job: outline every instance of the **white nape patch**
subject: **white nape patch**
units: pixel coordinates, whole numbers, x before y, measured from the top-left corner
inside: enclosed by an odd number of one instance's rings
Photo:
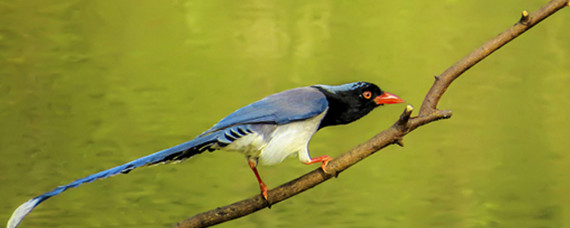
[[[293,156],[297,153],[300,161],[305,163],[311,160],[308,150],[308,144],[311,138],[318,128],[328,109],[322,113],[309,119],[291,122],[290,123],[278,126],[276,128],[272,133],[269,141],[259,156],[259,163],[263,165],[271,165],[279,163],[289,156]]]

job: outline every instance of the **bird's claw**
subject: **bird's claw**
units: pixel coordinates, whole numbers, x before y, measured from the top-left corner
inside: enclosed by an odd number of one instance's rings
[[[260,184],[261,194],[263,198],[267,201],[268,199],[268,189],[266,185],[264,184]]]
[[[329,174],[333,174],[333,173],[328,171],[327,167],[327,163],[328,165],[329,161],[333,161],[331,160],[333,159],[328,156],[325,156],[328,158],[323,159],[323,161],[321,165],[321,169],[322,169],[324,173]]]
[[[321,164],[321,168],[325,174],[330,175],[336,177],[338,177],[338,172],[334,171],[331,171],[327,169],[327,166],[329,162],[333,160],[331,157],[327,156],[323,159],[323,163]]]
[[[261,195],[267,204],[267,206],[270,210],[271,207],[271,203],[268,200],[268,189],[266,185],[264,184],[262,185],[260,185],[261,193]]]
[[[332,172],[328,172],[327,168],[327,164],[331,161],[333,160],[330,156],[326,155],[322,156],[320,156],[312,159],[308,162],[304,163],[307,164],[311,164],[319,162],[322,162],[321,167],[325,174],[334,175],[334,173]]]

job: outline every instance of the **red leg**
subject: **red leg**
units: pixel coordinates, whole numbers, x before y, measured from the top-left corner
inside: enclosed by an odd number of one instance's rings
[[[262,196],[267,200],[268,199],[268,195],[267,193],[268,189],[261,179],[259,174],[256,168],[256,162],[250,159],[248,159],[248,162],[250,167],[254,173],[259,183],[260,188]]]
[[[322,162],[321,167],[322,170],[326,173],[327,173],[326,166],[328,163],[328,162],[333,160],[330,156],[326,155],[322,156],[321,156],[311,159],[310,161],[305,163],[306,165],[311,164],[319,162]]]

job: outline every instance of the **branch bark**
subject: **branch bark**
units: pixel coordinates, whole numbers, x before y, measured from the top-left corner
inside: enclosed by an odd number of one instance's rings
[[[394,144],[403,145],[402,138],[410,132],[419,127],[437,120],[451,118],[452,112],[448,110],[437,110],[437,104],[451,83],[464,72],[504,45],[554,13],[570,4],[569,0],[552,0],[546,5],[531,14],[523,10],[520,20],[505,31],[481,46],[439,75],[426,95],[417,117],[411,117],[413,107],[409,104],[394,125],[378,134],[364,143],[357,146],[329,163],[326,170],[330,173],[325,173],[319,168],[296,179],[268,191],[268,200],[266,201],[259,195],[222,207],[198,214],[178,223],[175,227],[182,228],[211,226],[217,224],[247,215],[287,199],[336,176],[341,172],[365,158],[385,147]]]

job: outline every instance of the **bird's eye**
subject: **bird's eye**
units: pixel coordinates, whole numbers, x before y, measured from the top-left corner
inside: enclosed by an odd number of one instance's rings
[[[372,93],[369,91],[364,91],[362,94],[362,96],[366,99],[370,99],[372,97]]]

